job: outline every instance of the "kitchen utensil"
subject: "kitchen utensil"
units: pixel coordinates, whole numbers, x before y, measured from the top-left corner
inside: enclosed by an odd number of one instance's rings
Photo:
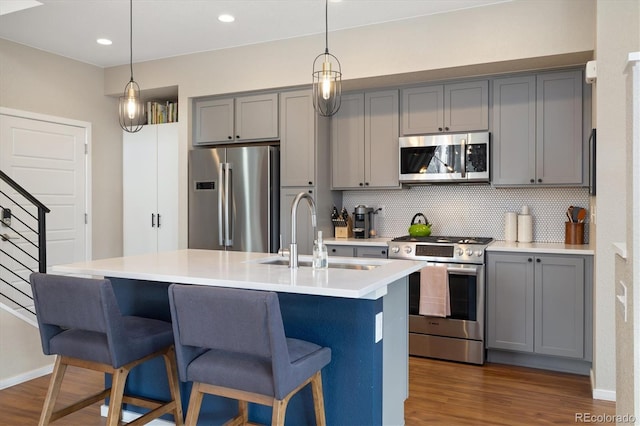
[[[586,217],[586,209],[582,208],[580,208],[579,212],[578,210],[577,219],[578,223],[582,223],[585,221]]]
[[[569,221],[570,222],[574,221],[573,220],[569,211],[567,209],[566,214],[567,217]]]
[[[573,217],[574,206],[570,206],[567,211],[567,215],[569,216],[570,222],[574,222]]]
[[[411,224],[408,230],[410,237],[422,237],[431,235],[431,225],[428,221],[426,217],[422,213],[418,213],[414,215]],[[422,218],[424,221],[424,223],[418,222],[419,218]]]

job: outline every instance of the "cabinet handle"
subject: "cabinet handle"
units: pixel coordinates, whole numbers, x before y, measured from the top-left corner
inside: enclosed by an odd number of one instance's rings
[[[534,260],[532,258],[528,258],[528,262],[532,262]]]
[[[538,181],[538,183],[542,183],[542,179],[539,178]]]
[[[445,127],[445,131],[449,131],[449,127]]]
[[[228,136],[228,139],[231,140],[232,138],[232,136]]]
[[[157,227],[160,228],[161,226],[161,216],[158,212],[157,217]]]
[[[155,214],[152,213],[151,218],[151,226],[154,227],[155,227]]]
[[[361,182],[360,181],[359,186],[363,186],[363,183]]]
[[[336,252],[336,249],[332,249],[331,252],[334,253]]]
[[[240,137],[240,135],[236,135],[236,138],[239,139]]]
[[[311,194],[314,192],[312,190],[308,190],[308,193]]]
[[[534,183],[536,181],[534,179],[530,179],[530,183]]]
[[[539,258],[537,258],[536,261],[537,263],[541,263],[541,259]]]
[[[443,128],[441,127],[438,128],[439,131],[443,131]]]
[[[369,182],[365,182],[365,186],[369,186]]]
[[[386,250],[382,250],[381,253],[382,255],[386,255]]]
[[[310,185],[312,185],[312,182],[310,181],[307,183]]]

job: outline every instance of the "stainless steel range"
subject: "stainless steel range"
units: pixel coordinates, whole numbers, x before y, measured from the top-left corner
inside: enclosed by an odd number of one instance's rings
[[[485,249],[494,240],[490,238],[454,237],[433,236],[427,237],[416,237],[404,236],[389,241],[389,257],[398,259],[425,260],[428,265],[435,265],[447,268],[447,273],[451,314],[446,316],[428,316],[419,314],[421,271],[409,275],[409,354],[414,355],[477,364],[484,364],[485,354],[484,346],[485,282],[484,271]]]

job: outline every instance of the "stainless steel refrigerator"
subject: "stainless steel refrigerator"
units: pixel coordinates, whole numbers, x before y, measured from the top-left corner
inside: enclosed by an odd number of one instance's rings
[[[279,244],[279,146],[243,146],[224,148],[200,148],[191,150],[189,154],[189,248],[257,252],[277,252]]]

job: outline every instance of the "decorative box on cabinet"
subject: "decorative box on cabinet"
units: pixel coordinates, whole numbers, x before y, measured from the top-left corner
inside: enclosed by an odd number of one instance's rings
[[[592,257],[588,256],[529,253],[487,253],[487,340],[486,345],[490,355],[496,349],[494,361],[509,359],[523,365],[583,373],[588,372],[588,364],[581,361],[591,362],[592,326],[592,302],[590,294],[592,285]],[[509,356],[518,353],[528,354],[532,357]]]
[[[250,141],[271,140],[278,140],[278,93],[272,93],[238,97],[234,98],[200,99],[194,100],[194,124],[193,145],[223,144]]]
[[[495,79],[493,83],[493,174],[492,183],[497,186],[557,185],[584,186],[588,184],[587,173],[587,160],[583,128],[583,94],[582,71],[576,70],[509,77]]]
[[[402,89],[402,135],[406,136],[447,132],[480,131],[489,129],[489,113],[488,80],[464,82],[441,85],[434,85]]]
[[[178,201],[179,193],[178,160],[179,154],[178,123],[151,125],[144,126],[138,133],[123,132],[123,252],[125,256],[178,249]]]
[[[371,92],[343,95],[341,103],[341,108],[332,119],[332,185],[333,189],[399,188],[398,141],[399,133],[398,90]]]

